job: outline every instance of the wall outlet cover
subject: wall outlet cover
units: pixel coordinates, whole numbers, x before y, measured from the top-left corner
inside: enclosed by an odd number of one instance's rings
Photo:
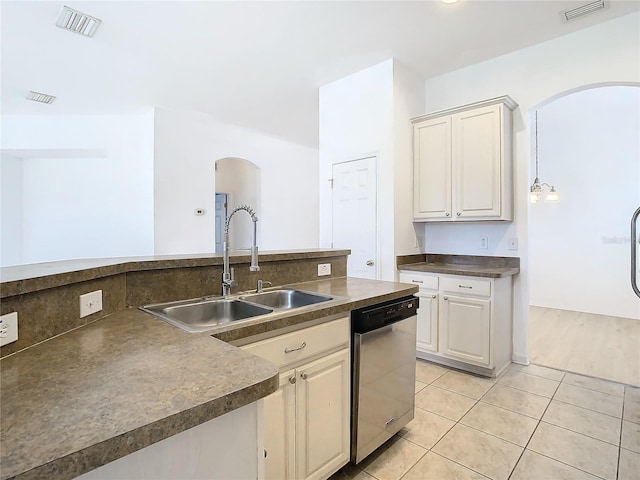
[[[489,241],[488,236],[483,236],[481,237],[480,238],[480,243],[479,248],[484,250],[488,249],[489,243]]]
[[[11,313],[0,316],[0,346],[3,346],[18,340],[18,315],[16,311]]]
[[[324,264],[318,264],[318,276],[326,276],[331,274],[331,265],[330,263],[326,263]]]
[[[97,291],[91,292],[80,296],[80,318],[87,316],[102,310],[102,289]]]

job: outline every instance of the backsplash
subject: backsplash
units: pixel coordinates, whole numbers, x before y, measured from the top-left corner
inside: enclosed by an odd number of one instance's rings
[[[182,266],[185,260],[176,261],[181,267],[157,269],[157,265],[148,270],[144,270],[144,263],[138,263],[127,272],[127,268],[113,269],[122,272],[97,278],[83,279],[91,276],[91,269],[78,273],[81,279],[71,283],[73,275],[68,275],[70,283],[47,288],[51,280],[46,277],[31,279],[31,284],[40,283],[44,288],[33,287],[31,292],[2,297],[0,304],[0,314],[18,312],[19,336],[17,341],[0,348],[0,358],[13,353],[55,336],[82,326],[125,308],[134,308],[147,304],[221,294],[222,265],[211,265],[211,258],[195,260],[188,266]],[[346,277],[346,270],[348,250],[281,253],[270,255],[266,253],[260,253],[260,272],[249,272],[249,262],[232,263],[238,283],[232,293],[255,289],[257,279],[273,282],[273,286],[317,280],[317,263],[331,263],[331,275],[320,278]],[[102,289],[103,299],[103,310],[83,318],[79,318],[79,295]],[[11,287],[16,290],[21,288],[13,282]],[[166,266],[170,265],[172,261],[166,261]]]

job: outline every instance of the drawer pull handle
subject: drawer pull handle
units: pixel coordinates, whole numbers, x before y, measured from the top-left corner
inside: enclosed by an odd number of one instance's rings
[[[459,284],[459,286],[458,284],[459,288],[471,289],[473,288],[472,286],[468,286],[462,285]]]
[[[424,283],[423,281],[419,280],[412,280],[413,283],[420,283],[420,284]]]
[[[396,419],[395,417],[391,417],[385,424],[385,428],[386,428],[391,424],[396,421]]]
[[[285,353],[290,353],[301,350],[306,347],[306,342],[303,341],[301,345],[299,347],[293,348],[286,347],[284,350]]]

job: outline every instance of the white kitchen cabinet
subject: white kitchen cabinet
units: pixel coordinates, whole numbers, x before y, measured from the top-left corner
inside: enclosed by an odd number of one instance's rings
[[[463,361],[468,361],[482,365],[490,366],[490,322],[491,304],[490,300],[463,296],[443,295],[440,302],[440,319],[441,329],[439,339],[439,350],[442,355]]]
[[[418,332],[416,355],[420,358],[489,376],[496,376],[510,364],[512,353],[512,277],[489,278],[427,273],[426,272],[400,271],[399,282],[417,284],[420,289],[417,295],[421,300],[417,314]]]
[[[412,119],[414,126],[414,221],[446,221],[512,220],[513,216],[512,118],[512,111],[518,106],[510,97],[504,96],[473,104],[425,115]]]
[[[350,451],[350,317],[343,318],[245,345],[242,349],[278,364],[281,372],[279,389],[264,399],[264,409],[265,478],[270,479],[325,479],[348,462]]]

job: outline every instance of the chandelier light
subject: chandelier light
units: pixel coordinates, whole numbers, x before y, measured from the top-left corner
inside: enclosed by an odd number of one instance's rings
[[[538,142],[538,113],[536,110],[535,115],[535,179],[530,188],[530,203],[535,204],[539,202],[544,191],[548,189],[544,199],[544,203],[558,203],[560,199],[553,185],[541,182],[539,178]]]

